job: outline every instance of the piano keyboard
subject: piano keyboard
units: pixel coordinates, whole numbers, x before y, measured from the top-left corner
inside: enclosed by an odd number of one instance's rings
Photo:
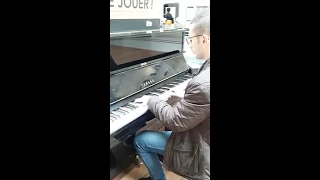
[[[133,101],[129,103],[110,112],[110,135],[117,131],[128,124],[147,112],[148,108],[147,106],[146,106]],[[185,96],[184,95],[185,90],[184,90],[187,85],[192,78],[190,75],[185,75],[185,76],[177,78],[177,79],[170,83],[147,94],[148,95],[152,95],[159,96],[161,99],[166,100],[171,97],[172,93],[169,92],[172,91],[179,93],[177,95],[181,97]]]

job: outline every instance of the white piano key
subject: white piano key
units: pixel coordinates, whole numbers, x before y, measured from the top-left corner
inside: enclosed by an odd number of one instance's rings
[[[125,114],[127,115],[121,117],[116,123],[112,123],[112,125],[110,125],[110,134],[111,134],[117,131],[125,126],[131,122],[138,118],[145,113],[148,109],[147,107],[141,106],[137,106],[139,107],[128,114]]]
[[[138,106],[139,104],[132,102],[130,102],[129,105],[133,106],[135,109],[139,107]]]
[[[119,108],[116,112],[118,112],[124,115],[128,114],[129,113]]]
[[[129,113],[133,110],[126,107],[121,107],[118,109],[122,109],[122,110],[127,112],[128,113]]]
[[[122,114],[119,113],[115,111],[112,111],[111,113],[116,115],[120,117],[122,117]]]
[[[118,118],[116,115],[112,114],[109,115],[114,118],[116,121]]]
[[[130,105],[129,106],[128,104],[123,107],[127,108],[131,110],[134,110],[135,108]]]

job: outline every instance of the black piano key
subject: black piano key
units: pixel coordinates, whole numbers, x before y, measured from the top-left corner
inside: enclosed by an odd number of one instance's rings
[[[163,87],[158,90],[166,91],[169,91],[171,89]]]
[[[136,109],[139,107],[137,106],[135,106],[131,104],[129,104],[127,105],[133,108]]]
[[[116,119],[111,116],[110,115],[110,119],[113,123]]]
[[[110,113],[118,118],[122,117],[121,116],[117,114],[115,114],[114,112]]]
[[[175,81],[179,83],[180,82],[181,83],[185,81],[178,79]]]
[[[153,92],[161,94],[165,93],[164,92],[158,89],[154,90]]]
[[[118,110],[119,111],[126,113],[129,113],[124,109],[122,108],[124,107],[119,107]]]
[[[117,112],[122,113],[123,113],[123,115],[129,114],[128,113],[128,112],[121,109],[118,109]]]
[[[118,109],[113,112],[116,112],[122,115],[124,115],[126,114],[119,109]]]
[[[122,106],[122,108],[121,109],[126,112],[129,113],[133,110],[126,107],[127,106]]]
[[[127,104],[124,106],[122,106],[131,110],[134,110],[134,108],[130,106]]]
[[[169,84],[163,87],[167,87],[172,88],[176,86],[172,85],[169,85]]]
[[[117,118],[114,114],[110,114],[110,116],[114,118],[116,121],[117,119]]]
[[[129,104],[126,104],[125,107],[133,110],[136,109],[136,108]]]

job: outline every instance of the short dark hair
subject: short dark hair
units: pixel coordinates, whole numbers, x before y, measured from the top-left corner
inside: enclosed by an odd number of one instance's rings
[[[170,12],[171,9],[169,8],[167,8],[167,12]]]
[[[199,35],[207,34],[210,38],[210,11],[208,10],[206,10],[196,15],[192,20],[190,24],[194,24],[194,31]]]

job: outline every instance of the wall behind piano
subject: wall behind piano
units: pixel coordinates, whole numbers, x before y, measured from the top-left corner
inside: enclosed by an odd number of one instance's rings
[[[179,3],[179,11],[178,18],[179,16],[179,21],[182,25],[186,25],[187,28],[189,23],[188,21],[187,23],[187,8],[190,7],[194,7],[195,10],[197,7],[198,6],[210,6],[210,0],[161,0],[161,5],[163,8],[164,4],[175,3]],[[163,17],[163,12],[161,12],[162,14]]]
[[[151,30],[160,29],[160,13],[162,8],[160,1],[162,0],[151,0],[147,1],[143,0],[110,0],[110,32],[112,33],[130,31],[136,31]]]

